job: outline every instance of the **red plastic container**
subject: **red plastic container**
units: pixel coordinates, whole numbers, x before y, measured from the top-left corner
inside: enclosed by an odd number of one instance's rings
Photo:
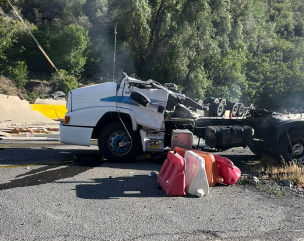
[[[224,181],[224,183],[228,185],[232,185],[235,184],[240,177],[241,176],[241,172],[239,168],[235,166],[231,160],[222,156],[214,155],[215,159],[216,162],[220,169],[222,177],[223,177]]]
[[[205,167],[209,186],[211,187],[218,183],[223,183],[224,181],[221,174],[220,170],[216,162],[215,161],[214,155],[212,153],[200,151],[195,149],[192,149],[191,151],[204,158],[205,162]],[[175,147],[174,150],[182,156],[184,156],[187,150],[183,148]]]
[[[186,188],[185,179],[185,162],[184,158],[177,153],[171,151],[167,153],[167,158],[163,164],[161,168],[160,172],[158,176],[157,181],[162,188],[166,193],[166,195],[173,196],[181,196],[185,195],[185,186]]]

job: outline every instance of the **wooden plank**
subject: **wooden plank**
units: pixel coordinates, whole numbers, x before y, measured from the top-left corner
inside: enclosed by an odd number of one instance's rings
[[[0,136],[11,137],[11,135],[9,133],[3,132],[0,131]]]

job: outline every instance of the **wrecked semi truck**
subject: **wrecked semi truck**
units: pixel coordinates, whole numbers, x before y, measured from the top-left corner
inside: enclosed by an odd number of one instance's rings
[[[161,153],[166,152],[168,148],[185,144],[188,140],[179,137],[183,136],[189,138],[193,134],[198,141],[192,148],[214,150],[224,150],[234,147],[249,147],[256,154],[267,154],[277,158],[282,157],[287,161],[295,160],[299,161],[304,159],[304,119],[292,119],[286,115],[274,113],[269,111],[252,109],[248,110],[249,116],[244,115],[245,109],[243,104],[227,103],[220,99],[209,99],[208,104],[197,102],[177,91],[174,84],[168,84],[162,85],[152,80],[142,81],[126,75],[121,81],[104,83],[72,90],[68,93],[67,102],[67,113],[64,120],[60,126],[60,139],[61,143],[89,146],[92,139],[98,140],[98,145],[101,155],[111,161],[127,162],[133,160],[139,155],[146,152]],[[228,105],[230,113],[229,118],[222,116]],[[187,135],[174,135],[183,132]]]

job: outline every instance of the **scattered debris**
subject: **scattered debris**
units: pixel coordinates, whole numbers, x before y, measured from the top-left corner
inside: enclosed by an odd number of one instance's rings
[[[255,176],[253,176],[253,177],[249,179],[249,183],[256,186],[259,182],[259,179]]]
[[[12,137],[11,136],[9,133],[3,132],[0,131],[0,136]]]
[[[17,96],[11,96],[0,94],[0,135],[8,137],[13,134],[22,134],[31,133],[32,135],[35,133],[41,133],[45,134],[50,133],[55,131],[59,131],[59,122],[57,122],[48,118],[39,112],[37,111],[33,111],[31,105],[26,100],[22,100]]]
[[[28,127],[24,124],[22,122],[22,126],[27,130],[33,134],[34,133],[32,129]]]
[[[26,136],[29,137],[33,137],[35,136],[31,133],[26,133]]]
[[[65,93],[61,91],[57,91],[52,94],[50,95],[52,96],[54,100],[65,100]]]
[[[13,135],[27,135],[27,133],[36,134],[48,134],[52,133],[57,132],[59,131],[59,127],[46,127],[42,125],[44,124],[33,125],[27,126],[23,126],[23,124],[17,125],[19,124],[11,124],[4,127],[2,127],[2,129],[0,125],[1,132],[0,130],[0,136],[3,136],[10,137]]]
[[[157,177],[157,173],[156,172],[152,172],[147,176],[152,177]]]
[[[2,137],[3,140],[10,141],[38,141],[45,140],[52,141],[56,140],[55,138],[41,137],[30,137],[32,138],[25,137],[21,137],[15,136],[17,137]]]
[[[293,182],[289,180],[282,180],[283,185],[288,187],[291,188],[294,186]]]
[[[279,181],[267,179],[259,179],[256,177],[249,174],[244,174],[239,180],[238,184],[247,186],[248,185],[252,186],[261,192],[266,193],[272,197],[273,198],[292,197],[297,197],[304,198],[304,191],[303,186],[299,185],[295,185],[292,181],[287,180],[283,180]]]

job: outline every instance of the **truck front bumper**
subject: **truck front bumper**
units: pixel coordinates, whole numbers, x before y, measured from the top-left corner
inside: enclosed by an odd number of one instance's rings
[[[62,122],[60,125],[60,142],[68,144],[73,144],[77,145],[90,146],[91,136],[92,136],[93,128],[91,127],[83,127],[64,125]]]

